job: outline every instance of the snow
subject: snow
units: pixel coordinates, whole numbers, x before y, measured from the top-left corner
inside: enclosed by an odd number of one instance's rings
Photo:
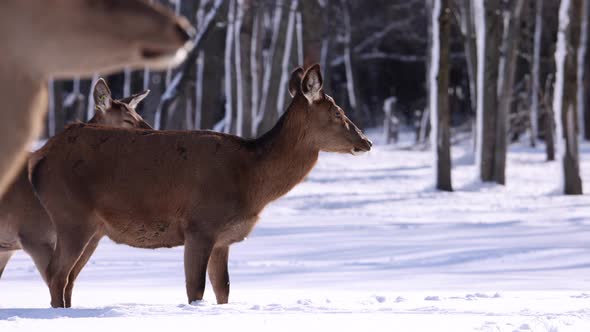
[[[432,10],[431,25],[431,32],[432,36],[431,45],[431,52],[429,68],[429,104],[430,114],[431,132],[430,136],[433,155],[432,161],[433,163],[433,180],[435,184],[437,180],[438,154],[439,139],[438,130],[438,97],[439,93],[446,94],[448,91],[438,91],[438,77],[440,61],[440,31],[439,20],[441,9],[441,0],[434,0],[434,5]]]
[[[456,192],[450,193],[431,190],[431,152],[380,145],[381,130],[368,133],[376,144],[370,153],[357,157],[322,152],[318,164],[305,181],[265,210],[259,223],[246,241],[232,246],[229,265],[232,287],[229,305],[216,305],[214,294],[208,285],[203,302],[187,305],[185,297],[182,247],[156,250],[136,249],[104,239],[76,283],[72,309],[50,309],[47,290],[28,256],[20,251],[10,261],[0,282],[0,331],[102,331],[129,329],[149,331],[178,328],[228,330],[232,328],[261,331],[486,331],[590,331],[590,196],[564,196],[553,192],[560,176],[549,172],[557,162],[545,163],[544,147],[529,149],[527,142],[511,147],[508,156],[507,176],[510,180],[509,187],[473,182],[474,166],[465,162],[471,159],[470,141],[453,148],[453,176]],[[590,179],[590,144],[582,145],[581,166],[583,178]],[[403,143],[412,140],[413,134],[407,133],[401,137]]]
[[[477,57],[477,77],[476,125],[475,163],[477,167],[476,170],[478,175],[481,175],[481,159],[482,155],[483,129],[484,98],[485,70],[485,43],[486,39],[485,30],[486,29],[484,0],[474,0],[473,4],[474,20],[476,35]]]
[[[553,99],[553,107],[556,133],[555,137],[556,141],[556,147],[558,159],[562,160],[565,158],[566,148],[566,143],[564,137],[564,130],[562,118],[565,68],[565,60],[567,53],[567,33],[569,22],[570,0],[564,0],[560,2],[559,15],[559,24],[555,54],[556,74]],[[566,179],[563,173],[563,167],[558,167],[562,179]],[[560,187],[565,188],[565,181],[562,181]]]

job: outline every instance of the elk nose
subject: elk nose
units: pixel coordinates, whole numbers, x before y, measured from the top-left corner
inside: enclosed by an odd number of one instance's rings
[[[363,141],[363,142],[366,146],[366,151],[370,151],[370,150],[372,146],[372,141],[367,138],[366,137]]]

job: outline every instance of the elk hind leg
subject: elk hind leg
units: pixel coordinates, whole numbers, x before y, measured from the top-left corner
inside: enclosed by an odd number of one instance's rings
[[[228,303],[230,287],[228,268],[228,264],[229,246],[221,246],[214,248],[209,259],[208,273],[218,304],[224,304]]]
[[[67,308],[71,307],[71,299],[75,280],[76,280],[79,274],[90,258],[96,249],[99,243],[102,236],[98,234],[94,234],[86,246],[82,254],[70,272],[64,295],[65,307]]]
[[[57,234],[58,234],[56,247],[47,270],[48,284],[50,289],[51,301],[51,306],[55,308],[58,307],[65,307],[65,291],[68,281],[68,277],[74,266],[81,256],[88,243],[94,234],[94,230],[88,225],[78,224],[76,228],[61,229],[57,226]]]

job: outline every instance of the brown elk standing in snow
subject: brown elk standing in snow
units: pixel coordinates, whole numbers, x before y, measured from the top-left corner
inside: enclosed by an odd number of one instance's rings
[[[30,255],[45,281],[47,281],[46,271],[55,246],[56,238],[55,229],[47,213],[36,196],[28,178],[28,173],[25,166],[0,200],[0,276],[13,253],[17,250],[23,249]],[[94,87],[95,115],[89,122],[94,124],[125,128],[137,128],[152,129],[136,112],[134,107],[149,94],[149,90],[128,97],[120,100],[113,100],[109,89],[105,81],[100,79]],[[71,277],[72,283],[68,285],[67,292],[71,292],[75,276]],[[80,271],[74,269],[71,273],[76,274]]]
[[[190,38],[188,22],[175,16],[163,7],[149,4],[147,0],[0,0],[0,98],[2,105],[0,112],[0,190],[0,197],[20,169],[26,158],[26,150],[41,130],[43,115],[47,107],[47,81],[50,77],[61,78],[76,76],[88,76],[95,72],[109,73],[127,66],[131,68],[164,68],[183,59],[182,54],[186,54],[187,42]]]
[[[372,144],[347,117],[334,100],[323,92],[319,65],[314,65],[305,72],[300,67],[291,74],[289,90],[294,99],[273,129],[256,139],[250,140],[231,135],[208,131],[155,131],[101,128],[84,124],[73,125],[54,137],[30,158],[29,173],[34,187],[56,226],[57,245],[48,270],[48,278],[53,307],[70,307],[72,296],[64,291],[71,281],[68,276],[73,268],[79,270],[92,254],[100,238],[106,235],[115,242],[141,248],[171,247],[184,245],[186,287],[189,303],[203,298],[207,268],[218,303],[227,303],[229,294],[228,256],[230,245],[244,239],[256,224],[259,214],[268,203],[282,196],[303,180],[316,163],[320,150],[353,154],[370,150]]]

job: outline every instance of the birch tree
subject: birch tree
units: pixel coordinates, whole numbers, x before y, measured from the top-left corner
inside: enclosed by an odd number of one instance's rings
[[[48,102],[47,125],[47,133],[49,137],[55,135],[55,129],[56,125],[55,120],[56,109],[55,94],[55,84],[53,79],[50,79],[48,83]]]
[[[287,88],[291,70],[291,58],[295,35],[296,34],[295,30],[298,2],[298,0],[293,0],[291,4],[287,24],[284,49],[281,65],[281,76],[278,88],[279,90],[277,95],[276,110],[277,114],[280,116],[284,110],[286,103],[288,93]]]
[[[352,41],[352,24],[350,12],[350,5],[348,0],[341,0],[344,25],[344,34],[343,38],[344,48],[344,61],[346,80],[346,88],[348,99],[348,103],[350,107],[350,112],[358,117],[360,109],[358,87],[355,80],[355,73],[353,68]]]
[[[543,4],[544,0],[537,0],[535,7],[535,23],[533,47],[532,72],[531,106],[530,111],[530,143],[533,148],[536,144],[536,140],[538,135],[539,108],[540,106],[539,101],[539,97],[541,93],[540,77],[539,66],[540,68],[541,48],[541,39],[543,28],[543,19],[542,15],[543,11]]]
[[[581,8],[581,15],[580,38],[577,56],[577,109],[578,119],[577,124],[579,124],[579,140],[584,140],[587,134],[587,129],[585,125],[585,96],[584,92],[585,88],[584,82],[586,75],[585,70],[586,66],[585,62],[586,58],[588,38],[588,22],[589,0],[581,0],[582,3]]]
[[[286,40],[289,10],[283,10],[284,3],[279,0],[277,3],[273,19],[273,27],[271,44],[268,59],[264,66],[263,87],[261,91],[262,95],[260,110],[262,117],[257,131],[261,133],[265,132],[272,128],[279,118],[276,109],[276,102],[279,90],[281,68],[281,64],[285,50],[285,44]],[[294,0],[285,2],[290,5],[284,7],[288,9]]]
[[[451,174],[450,135],[449,122],[450,124],[448,91],[449,83],[449,57],[450,35],[450,0],[434,0],[432,11],[431,28],[432,26],[431,56],[429,82],[431,119],[432,131],[430,136],[432,143],[431,145],[434,152],[434,165],[436,186],[437,190],[452,191]]]
[[[236,93],[236,134],[245,137],[253,137],[251,132],[252,124],[252,108],[251,97],[253,86],[251,66],[250,61],[257,61],[257,59],[251,57],[252,37],[254,15],[253,0],[238,0],[237,5],[238,3],[236,22],[234,30],[235,52]]]
[[[552,102],[553,75],[549,74],[546,80],[545,85],[543,97],[543,105],[546,114],[544,124],[545,133],[544,134],[544,138],[546,146],[546,161],[555,161],[555,119]]]
[[[232,65],[232,60],[234,41],[233,42],[234,34],[234,27],[236,0],[229,0],[229,6],[227,18],[227,23],[225,43],[224,68],[224,79],[225,113],[223,127],[223,131],[229,134],[232,130],[233,108],[233,74],[234,68]]]
[[[267,112],[269,101],[274,99],[270,91],[275,87],[271,83],[273,76],[277,73],[273,70],[279,66],[275,64],[276,58],[281,56],[276,52],[282,48],[281,40],[283,36],[286,23],[283,12],[284,0],[277,0],[270,18],[270,43],[267,49],[263,53],[263,60],[259,70],[257,62],[252,62],[253,88],[253,102],[255,107],[253,111],[252,119],[252,133],[255,138],[259,132],[264,132],[272,127],[276,118],[276,112]],[[255,27],[256,31],[252,39],[252,49],[251,58],[254,59],[258,51],[262,49],[260,45],[262,37],[262,27]],[[260,83],[254,81],[259,77],[258,72],[261,72],[260,79]],[[254,100],[259,98],[259,102],[256,105],[256,100]]]
[[[463,40],[466,64],[467,64],[467,70],[469,85],[470,103],[474,114],[476,110],[477,81],[476,77],[477,69],[477,50],[473,19],[474,19],[472,8],[472,0],[461,0],[459,5],[460,11],[460,28],[463,36]]]
[[[494,181],[494,163],[496,144],[496,128],[498,101],[498,90],[499,48],[502,24],[502,19],[500,11],[500,0],[475,0],[474,5],[474,11],[477,35],[478,57],[477,61],[478,67],[477,78],[478,82],[477,95],[477,127],[476,164],[479,174],[479,178],[483,181]]]
[[[192,47],[182,65],[177,68],[176,73],[167,86],[165,91],[162,95],[154,120],[154,126],[157,130],[166,128],[166,123],[170,110],[179,96],[186,90],[186,86],[193,74],[197,56],[204,38],[211,28],[214,19],[220,7],[224,1],[222,0],[215,0],[212,4],[210,9],[200,25]]]
[[[223,118],[225,113],[223,97],[224,85],[224,54],[225,46],[226,26],[221,24],[212,24],[210,32],[204,36],[199,60],[202,64],[201,106],[201,128],[206,129],[212,129],[219,120]],[[220,7],[218,16],[220,22],[222,17],[227,17],[228,1],[223,1],[223,5]]]
[[[582,194],[582,184],[580,176],[579,163],[578,136],[576,131],[577,119],[576,109],[577,105],[576,97],[577,73],[577,50],[579,46],[581,10],[581,0],[562,0],[559,9],[559,25],[555,55],[556,71],[556,79],[553,98],[553,107],[555,114],[557,149],[558,160],[561,164],[563,192],[569,195],[577,195]]]
[[[520,28],[521,16],[524,0],[515,0],[510,2],[508,7],[504,14],[504,24],[502,40],[502,49],[499,67],[499,75],[498,88],[499,100],[496,121],[496,128],[494,166],[494,178],[497,183],[502,184],[506,183],[505,175],[507,148],[508,143],[507,141],[509,116],[512,104],[518,46],[520,37]]]
[[[324,37],[322,31],[323,26],[322,21],[323,7],[319,0],[304,0],[301,4],[303,29],[303,53],[304,63],[303,61],[304,68],[320,62],[323,42],[324,42]],[[326,66],[323,64],[321,68],[325,70]]]

